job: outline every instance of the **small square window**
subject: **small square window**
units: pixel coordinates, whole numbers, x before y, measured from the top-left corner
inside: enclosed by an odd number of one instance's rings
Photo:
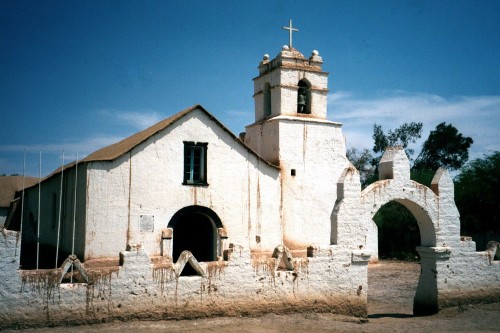
[[[184,142],[184,170],[183,185],[208,185],[206,180],[207,172],[207,143]]]

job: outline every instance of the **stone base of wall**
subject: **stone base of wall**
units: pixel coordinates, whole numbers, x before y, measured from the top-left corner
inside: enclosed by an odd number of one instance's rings
[[[482,288],[478,288],[474,290],[461,291],[447,292],[441,292],[439,295],[439,309],[442,309],[448,307],[464,305],[475,304],[500,302],[500,286],[497,288],[486,289]]]
[[[175,306],[160,306],[151,304],[146,307],[135,304],[114,304],[110,306],[98,306],[88,312],[66,311],[61,304],[52,303],[49,310],[39,308],[40,312],[36,314],[24,315],[14,315],[9,318],[2,318],[0,329],[22,329],[53,326],[62,326],[85,325],[116,321],[149,320],[170,320],[206,318],[224,316],[229,317],[252,316],[260,316],[270,313],[281,314],[305,312],[326,313],[333,313],[353,317],[366,318],[366,302],[361,301],[357,298],[346,298],[338,297],[322,300],[290,300],[286,302],[218,302],[208,302],[203,305],[186,304]]]

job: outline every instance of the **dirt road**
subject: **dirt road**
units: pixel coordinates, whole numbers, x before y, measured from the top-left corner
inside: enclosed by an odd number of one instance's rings
[[[368,321],[328,314],[306,313],[283,315],[270,314],[265,316],[254,318],[230,318],[226,317],[192,320],[166,321],[142,321],[111,323],[73,327],[48,328],[33,330],[25,330],[21,332],[61,332],[76,331],[80,333],[101,332],[114,332],[127,333],[147,331],[166,332],[211,332],[224,333],[229,332],[284,333],[309,332],[389,332],[394,333],[427,332],[500,332],[500,303],[486,304],[458,307],[446,309],[435,315],[424,317],[413,317],[412,312],[413,300],[420,270],[420,264],[391,261],[381,261],[379,264],[370,264],[368,276],[369,281],[368,300]]]

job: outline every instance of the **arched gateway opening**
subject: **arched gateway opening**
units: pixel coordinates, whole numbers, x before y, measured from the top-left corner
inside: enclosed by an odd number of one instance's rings
[[[217,260],[217,252],[218,236],[217,229],[222,228],[222,224],[216,213],[207,207],[199,206],[188,206],[178,211],[172,218],[168,225],[168,227],[173,229],[173,239],[172,258],[174,262],[178,260],[179,256],[183,251],[187,250],[191,252],[198,262],[202,262],[213,261]],[[182,271],[181,276],[188,276],[197,275],[196,271],[189,265],[186,265]]]
[[[399,317],[403,318],[414,314],[413,306],[421,271],[420,258],[416,248],[422,244],[420,228],[416,218],[407,207],[396,199],[381,206],[373,217],[376,238],[372,248],[375,260],[371,260],[368,266],[368,292],[367,296],[368,312],[370,318],[375,318],[387,316]]]
[[[375,264],[370,264],[368,270],[368,306],[369,316],[375,317],[384,315],[401,316],[407,316],[417,314],[429,314],[437,312],[437,285],[421,274],[422,271],[432,271],[434,262],[425,258],[419,258],[419,263],[387,261],[379,261]],[[373,219],[382,210],[388,206],[395,205],[410,215],[417,222],[414,230],[404,230],[405,224],[401,225],[399,233],[388,239],[379,239],[380,235],[378,232],[372,233],[372,237],[368,237],[368,244],[378,256],[381,247],[389,248],[395,243],[402,241],[406,238],[420,241],[412,245],[419,249],[436,247],[436,240],[437,210],[435,205],[438,201],[436,196],[429,188],[410,180],[405,184],[392,179],[386,179],[374,183],[362,191],[362,200],[369,215]],[[393,244],[385,244],[381,242],[388,242]],[[404,244],[408,248],[411,244]]]
[[[415,261],[419,258],[416,248],[421,245],[420,232],[416,219],[408,209],[396,201],[391,201],[381,207],[374,216],[373,220],[377,228],[378,240],[378,259],[385,260],[387,259],[392,260]]]

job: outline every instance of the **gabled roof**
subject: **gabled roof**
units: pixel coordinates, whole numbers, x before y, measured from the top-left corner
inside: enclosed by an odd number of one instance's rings
[[[102,148],[90,154],[85,158],[77,162],[80,163],[100,161],[112,161],[129,152],[134,148],[147,140],[154,135],[167,128],[182,118],[195,110],[199,110],[205,114],[248,151],[266,164],[279,170],[279,167],[267,161],[246,145],[228,129],[211,114],[200,105],[195,105],[157,123],[146,129],[124,139],[116,143]],[[48,179],[61,172],[61,168],[58,168],[44,179]],[[76,162],[72,162],[64,165],[65,170],[75,166]]]
[[[194,111],[198,110],[204,113],[234,139],[251,153],[267,164],[273,167],[279,168],[264,159],[246,145],[211,114],[200,105],[195,105],[157,123],[148,128],[109,146],[103,148],[87,156],[82,162],[103,161],[111,161],[127,153],[140,144],[161,131],[167,128],[185,116]]]
[[[195,105],[157,123],[148,128],[109,146],[103,148],[92,153],[82,160],[83,162],[100,161],[111,161],[123,155],[131,150],[154,135],[168,127],[184,116],[188,114],[194,110],[198,109],[203,111],[213,118],[208,112],[199,105]]]

